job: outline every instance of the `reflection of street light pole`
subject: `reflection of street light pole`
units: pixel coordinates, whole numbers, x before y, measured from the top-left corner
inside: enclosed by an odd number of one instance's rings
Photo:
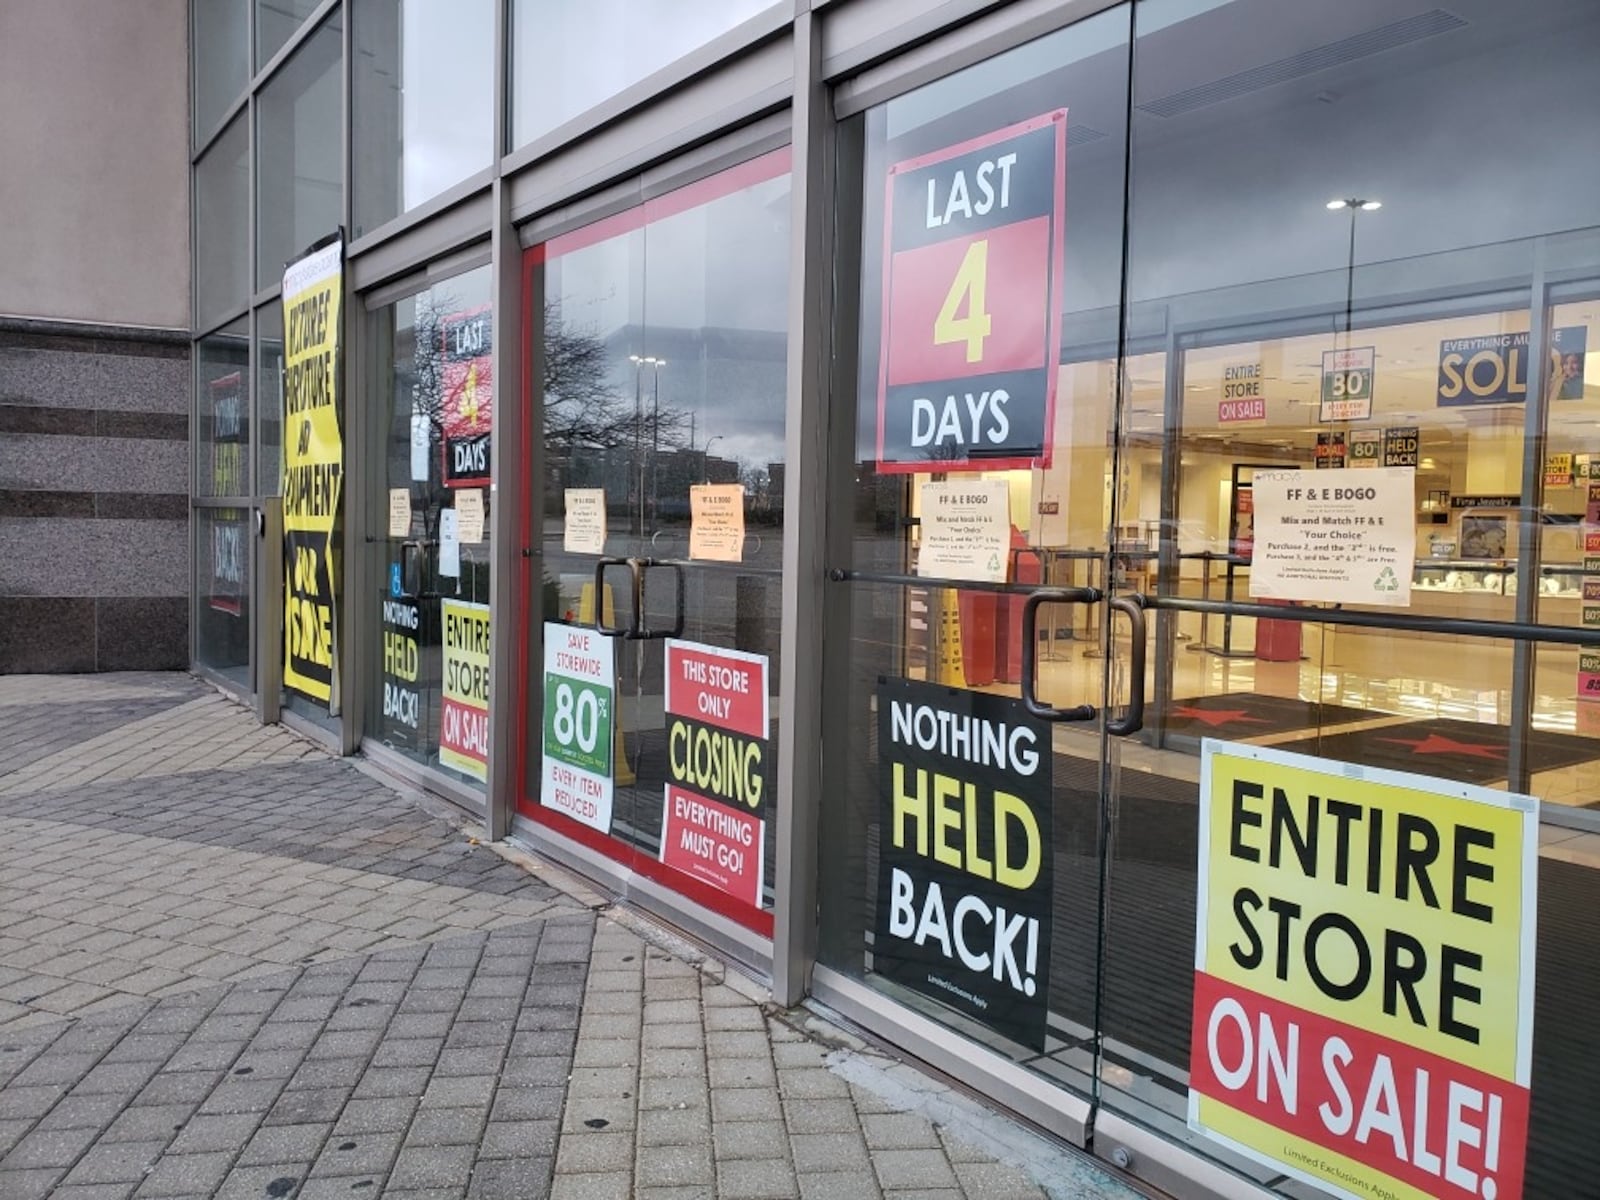
[[[1347,277],[1347,295],[1345,333],[1345,348],[1349,350],[1352,337],[1353,295],[1353,273],[1357,214],[1362,211],[1374,211],[1381,208],[1381,201],[1374,199],[1344,198],[1327,201],[1326,208],[1332,212],[1347,208],[1350,214]]]
[[[658,523],[658,495],[659,423],[659,370],[667,364],[665,359],[654,356],[629,355],[630,360],[635,364],[636,376],[636,411],[642,411],[639,395],[640,390],[639,373],[642,366],[648,364],[654,367],[652,414],[652,450],[650,462],[650,491],[651,523],[653,527]],[[641,462],[640,469],[641,511],[641,523],[643,519],[644,468]]]
[[[718,440],[723,440],[723,435],[716,435],[709,438],[702,452],[702,470],[704,483],[709,483],[709,454],[711,446]]]

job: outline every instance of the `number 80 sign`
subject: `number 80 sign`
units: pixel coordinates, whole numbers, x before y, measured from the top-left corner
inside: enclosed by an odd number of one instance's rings
[[[601,832],[609,832],[612,820],[615,676],[613,642],[594,629],[547,621],[545,631],[542,779],[540,789],[540,803]]]
[[[1066,110],[1059,110],[889,167],[887,185],[877,444],[877,467],[884,472],[981,470],[1049,465],[1060,338],[1061,283],[1064,237]]]

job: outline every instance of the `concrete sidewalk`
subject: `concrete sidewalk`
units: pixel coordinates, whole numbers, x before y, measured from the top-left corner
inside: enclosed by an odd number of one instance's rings
[[[807,1013],[763,1006],[759,989],[646,922],[516,853],[479,844],[450,809],[410,798],[279,729],[260,729],[244,709],[185,675],[0,678],[0,1196],[6,1200],[167,1198],[552,1197],[1124,1197],[1136,1194],[1092,1166]]]

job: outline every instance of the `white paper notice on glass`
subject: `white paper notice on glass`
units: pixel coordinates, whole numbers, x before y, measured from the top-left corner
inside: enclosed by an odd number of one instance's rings
[[[688,556],[693,560],[736,562],[742,561],[745,531],[744,512],[745,490],[743,484],[703,484],[690,487],[691,525]]]
[[[410,493],[408,488],[389,489],[388,536],[392,538],[403,538],[409,535],[411,523]]]
[[[458,516],[460,539],[463,543],[480,544],[484,541],[485,516],[482,489],[458,489],[455,499],[455,506]]]
[[[440,575],[459,578],[461,573],[460,564],[460,540],[459,515],[454,508],[443,508],[440,513],[438,571]]]
[[[973,479],[925,483],[921,489],[920,542],[917,566],[918,576],[977,582],[1005,583],[1011,542],[1009,486],[1005,480]]]
[[[567,488],[564,493],[565,507],[563,549],[565,553],[603,554],[607,533],[605,493],[603,488]]]
[[[1249,588],[1251,598],[1409,607],[1415,552],[1415,467],[1309,470],[1255,471],[1253,480],[1255,534]]]
[[[410,448],[410,471],[412,480],[425,482],[429,476],[430,423],[426,414],[414,411],[411,417]]]

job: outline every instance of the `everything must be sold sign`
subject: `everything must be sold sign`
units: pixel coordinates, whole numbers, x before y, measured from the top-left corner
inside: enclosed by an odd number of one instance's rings
[[[877,441],[879,471],[973,470],[1049,465],[1059,349],[1064,235],[1066,113],[1063,109],[890,166],[887,176]]]
[[[878,891],[872,960],[873,970],[1024,1045],[1044,1049],[1052,928],[1052,753],[1049,726],[1029,716],[1017,699],[895,678],[881,678],[877,698],[880,777]]]
[[[489,658],[490,609],[488,605],[447,599],[441,601],[441,613],[444,624],[443,653],[443,679],[439,761],[485,782],[487,777],[490,683]]]
[[[1202,758],[1198,891],[1189,1127],[1257,1161],[1353,1200],[1520,1200],[1529,1112],[1536,919],[1537,801],[1526,796],[1245,745],[1206,740]]]
[[[767,657],[670,639],[665,645],[665,693],[668,781],[665,786],[660,861],[759,908],[762,902],[766,816],[770,806],[766,773],[769,728],[768,663]]]
[[[288,266],[282,280],[284,411],[282,453],[284,551],[284,686],[332,707],[336,697],[335,598],[338,594],[334,545],[341,504],[343,451],[339,369],[342,281],[342,242],[337,240]]]

